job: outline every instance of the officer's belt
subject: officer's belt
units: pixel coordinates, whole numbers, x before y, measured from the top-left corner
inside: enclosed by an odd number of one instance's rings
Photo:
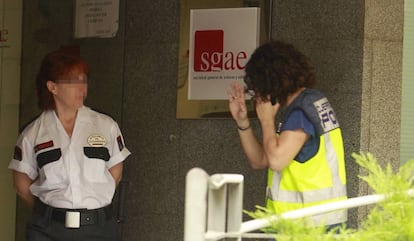
[[[70,209],[56,208],[48,205],[42,202],[38,199],[36,199],[34,208],[34,212],[44,217],[48,216],[50,220],[53,220],[63,224],[68,228],[78,228],[82,226],[88,225],[92,225],[96,224],[101,223],[113,217],[112,210],[112,204],[101,208],[95,209]]]

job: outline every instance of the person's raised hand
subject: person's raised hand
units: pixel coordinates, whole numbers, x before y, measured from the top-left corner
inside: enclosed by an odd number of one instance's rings
[[[274,122],[275,117],[280,105],[278,101],[275,105],[272,105],[272,104],[269,96],[268,100],[263,100],[259,97],[257,98],[256,99],[256,105],[255,107],[258,118],[261,123],[264,122],[270,121]]]
[[[245,127],[249,126],[249,123],[245,98],[245,94],[244,87],[242,86],[238,83],[232,83],[230,88],[227,92],[228,97],[229,101],[229,107],[231,114],[233,118],[236,122],[239,127]]]

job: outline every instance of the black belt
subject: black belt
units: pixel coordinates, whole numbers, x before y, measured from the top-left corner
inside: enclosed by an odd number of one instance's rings
[[[34,212],[40,214],[41,216],[45,216],[50,214],[50,219],[58,222],[63,224],[67,224],[67,215],[75,214],[75,217],[80,220],[76,220],[80,226],[91,225],[97,224],[105,220],[107,220],[113,217],[112,210],[112,204],[101,208],[95,209],[68,209],[56,208],[48,205],[44,203],[37,199],[35,203]]]

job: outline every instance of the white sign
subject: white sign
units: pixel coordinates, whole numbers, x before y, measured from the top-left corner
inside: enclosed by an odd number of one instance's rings
[[[117,33],[119,24],[119,0],[76,0],[75,13],[74,36],[75,38],[94,37],[99,37],[106,38],[115,37]]]
[[[238,82],[243,83],[245,65],[253,52],[258,45],[259,41],[260,17],[260,8],[224,8],[220,9],[196,9],[190,10],[189,74],[189,79],[188,100],[223,100],[227,99],[227,90],[232,82]]]

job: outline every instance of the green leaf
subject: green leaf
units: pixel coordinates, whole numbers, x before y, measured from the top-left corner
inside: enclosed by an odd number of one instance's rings
[[[262,230],[269,233],[274,233],[277,241],[315,241],[313,240],[329,241],[410,241],[414,240],[414,198],[407,195],[407,191],[414,186],[414,160],[409,161],[399,168],[398,173],[393,172],[390,162],[388,162],[383,169],[374,156],[370,153],[360,153],[360,154],[354,153],[352,155],[356,162],[362,169],[363,175],[359,175],[360,179],[366,182],[375,193],[385,195],[385,201],[372,206],[366,219],[362,221],[358,230],[348,229],[342,227],[327,232],[325,227],[317,227],[306,219],[290,220],[278,219],[272,223],[271,227]],[[266,218],[272,215],[278,215],[264,207],[256,206],[256,211],[243,211],[252,218]]]

